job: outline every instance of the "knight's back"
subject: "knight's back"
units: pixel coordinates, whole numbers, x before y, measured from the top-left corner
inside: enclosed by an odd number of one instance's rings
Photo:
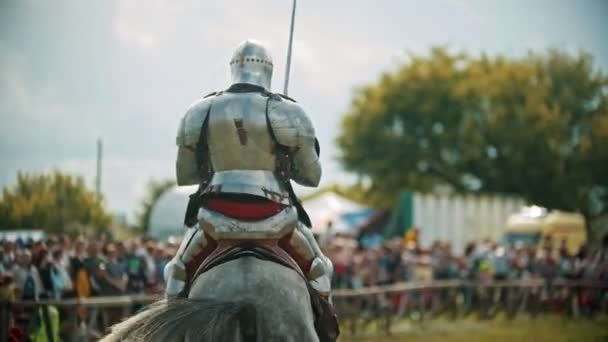
[[[225,92],[214,98],[208,121],[208,133],[209,157],[215,171],[238,170],[259,170],[274,171],[276,167],[276,158],[274,154],[275,144],[270,134],[266,117],[267,96],[255,92],[239,93]]]
[[[178,185],[201,184],[202,193],[237,193],[261,196],[286,204],[290,203],[288,198],[289,178],[304,186],[317,186],[322,172],[318,158],[318,148],[312,124],[298,103],[284,96],[271,93],[269,89],[272,72],[272,59],[264,47],[254,41],[246,41],[237,48],[230,62],[233,84],[227,89],[207,96],[190,107],[183,119],[178,134],[177,143],[179,147],[176,168]]]

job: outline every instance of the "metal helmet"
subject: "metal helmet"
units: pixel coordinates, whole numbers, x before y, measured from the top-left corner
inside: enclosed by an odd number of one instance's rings
[[[246,40],[237,47],[230,62],[232,81],[234,83],[246,83],[260,86],[270,91],[270,89],[273,67],[272,57],[266,47],[254,40]]]

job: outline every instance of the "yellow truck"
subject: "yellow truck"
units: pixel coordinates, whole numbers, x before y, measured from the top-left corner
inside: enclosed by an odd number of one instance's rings
[[[533,206],[524,208],[522,211],[510,216],[506,224],[503,241],[506,243],[515,243],[519,241],[538,246],[544,244],[548,239],[552,240],[554,249],[560,247],[563,240],[570,254],[576,253],[582,245],[587,242],[587,234],[585,220],[581,214],[554,210],[549,212],[544,208]]]

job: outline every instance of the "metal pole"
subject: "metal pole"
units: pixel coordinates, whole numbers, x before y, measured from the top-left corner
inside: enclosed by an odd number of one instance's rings
[[[293,5],[292,9],[291,22],[289,39],[287,57],[284,86],[283,93],[288,96],[289,77],[290,73],[291,60],[292,50],[293,39],[294,27],[295,18],[296,4],[296,0],[293,0]]]
[[[101,197],[101,188],[102,166],[102,142],[101,138],[98,138],[97,143],[97,153],[96,174],[96,178],[95,182],[96,188],[96,193],[99,200]]]

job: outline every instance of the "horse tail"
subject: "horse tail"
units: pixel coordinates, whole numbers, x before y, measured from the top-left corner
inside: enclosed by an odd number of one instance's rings
[[[105,342],[132,341],[134,342],[153,341],[165,342],[173,341],[257,341],[257,314],[255,306],[246,302],[223,302],[210,299],[199,300],[181,299],[179,300],[164,300],[151,305],[147,309],[132,317],[112,327],[111,333],[100,341]]]

